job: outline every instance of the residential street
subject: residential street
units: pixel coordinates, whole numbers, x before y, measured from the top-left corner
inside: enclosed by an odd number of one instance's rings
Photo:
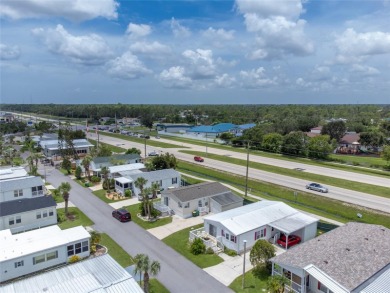
[[[106,233],[126,251],[134,257],[137,253],[146,253],[151,259],[160,261],[161,266],[161,271],[156,278],[171,292],[232,292],[230,289],[219,282],[201,269],[140,227],[132,222],[126,223],[121,223],[111,217],[112,208],[92,194],[90,190],[81,186],[54,168],[46,169],[47,179],[53,186],[58,187],[63,182],[69,182],[72,187],[70,194],[70,200],[96,224],[93,227],[95,230]]]

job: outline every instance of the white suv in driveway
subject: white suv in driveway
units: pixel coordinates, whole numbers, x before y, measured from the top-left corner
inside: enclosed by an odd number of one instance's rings
[[[149,156],[158,156],[158,153],[155,151],[151,151],[153,152],[149,152],[148,155]]]
[[[323,193],[327,193],[328,192],[328,188],[325,187],[320,184],[316,183],[310,183],[306,185],[306,189],[308,189],[321,192]]]

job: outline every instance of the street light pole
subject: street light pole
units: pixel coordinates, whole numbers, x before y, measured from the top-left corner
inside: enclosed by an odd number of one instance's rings
[[[207,138],[208,134],[207,136],[208,133],[206,131],[206,157],[208,157],[208,142]]]
[[[245,197],[247,197],[248,185],[248,179],[249,163],[249,140],[247,143],[247,157],[246,172],[246,176],[245,191]]]
[[[246,288],[245,287],[245,266],[246,258],[245,260],[246,254],[246,247],[247,241],[245,240],[243,240],[244,246],[243,264],[243,270],[242,285],[242,289]]]

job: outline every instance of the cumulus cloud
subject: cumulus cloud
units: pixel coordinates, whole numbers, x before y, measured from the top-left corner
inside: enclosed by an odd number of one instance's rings
[[[167,46],[160,43],[156,41],[155,41],[151,43],[145,42],[137,42],[133,44],[130,46],[130,50],[135,53],[147,54],[151,57],[160,57],[158,56],[162,54],[165,55],[171,53],[171,49]]]
[[[236,83],[236,79],[234,77],[230,77],[227,73],[215,77],[215,83],[218,87],[227,88],[231,87]]]
[[[234,37],[234,30],[231,30],[227,31],[223,29],[215,29],[211,27],[208,28],[208,29],[202,32],[202,35],[207,38],[214,40],[216,39],[221,40],[227,41],[228,40],[232,40]]]
[[[259,88],[274,85],[278,84],[277,83],[277,79],[276,77],[272,78],[268,78],[265,73],[265,69],[262,67],[258,67],[260,68],[249,70],[251,71],[240,71],[240,76],[242,80],[242,86],[248,88]]]
[[[50,17],[60,17],[74,21],[83,21],[93,19],[99,17],[103,17],[109,19],[116,19],[118,15],[117,13],[117,9],[119,5],[115,0],[101,0],[97,1],[89,0],[86,1],[82,0],[59,0],[55,1],[51,0],[2,0],[0,3],[0,16],[13,19],[33,18]]]
[[[371,55],[388,54],[390,53],[390,33],[387,33],[379,31],[374,32],[358,33],[352,28],[348,28],[344,33],[336,38],[335,42],[338,52],[337,61],[344,63],[353,63],[361,61],[363,58]]]
[[[192,81],[190,77],[186,76],[185,68],[184,68],[180,66],[175,66],[177,67],[172,67],[167,70],[163,70],[160,74],[158,78],[163,84],[165,87],[174,88],[178,88],[182,89],[191,87],[192,85]]]
[[[4,44],[0,44],[0,59],[3,60],[10,60],[17,59],[20,57],[21,51],[20,53],[20,48],[17,46],[12,46]]]
[[[138,58],[138,57],[134,55],[130,52],[125,52],[123,55],[112,60],[107,63],[108,69],[108,74],[114,77],[125,79],[136,79],[151,73]]]
[[[198,49],[194,51],[192,50],[188,50],[184,51],[182,55],[191,63],[189,65],[191,69],[191,76],[195,79],[213,78],[215,75],[216,68],[213,59],[213,54],[211,50]]]
[[[313,53],[314,49],[313,43],[309,41],[305,35],[304,30],[306,24],[305,20],[298,18],[304,12],[301,0],[273,1],[246,1],[236,0],[237,10],[243,14],[246,27],[248,32],[256,33],[256,43],[251,53],[248,54],[248,58],[253,60],[258,59],[272,59],[281,58],[287,55],[305,56]]]
[[[191,32],[190,29],[184,26],[183,26],[177,21],[173,18],[172,18],[170,23],[171,29],[175,37],[184,38],[186,38],[191,36]]]
[[[356,73],[363,76],[370,76],[377,75],[381,72],[379,70],[373,67],[359,64],[353,64],[350,70],[351,72]]]
[[[112,55],[110,48],[104,40],[99,36],[95,34],[80,36],[74,36],[67,32],[62,25],[57,25],[56,29],[49,29],[37,28],[32,30],[33,35],[37,37],[45,44],[49,51],[69,58],[74,62],[85,65],[99,65],[105,63]]]
[[[127,26],[126,35],[127,33],[130,37],[135,38],[144,37],[148,35],[152,32],[152,30],[150,26],[145,24],[139,24],[129,23],[128,28]]]

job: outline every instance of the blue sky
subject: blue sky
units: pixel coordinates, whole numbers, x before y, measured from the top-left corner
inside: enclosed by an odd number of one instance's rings
[[[206,104],[345,104],[390,103],[390,1],[362,0],[327,0],[189,1],[47,0],[2,0],[0,4],[1,39],[0,43],[1,103],[51,103]]]

